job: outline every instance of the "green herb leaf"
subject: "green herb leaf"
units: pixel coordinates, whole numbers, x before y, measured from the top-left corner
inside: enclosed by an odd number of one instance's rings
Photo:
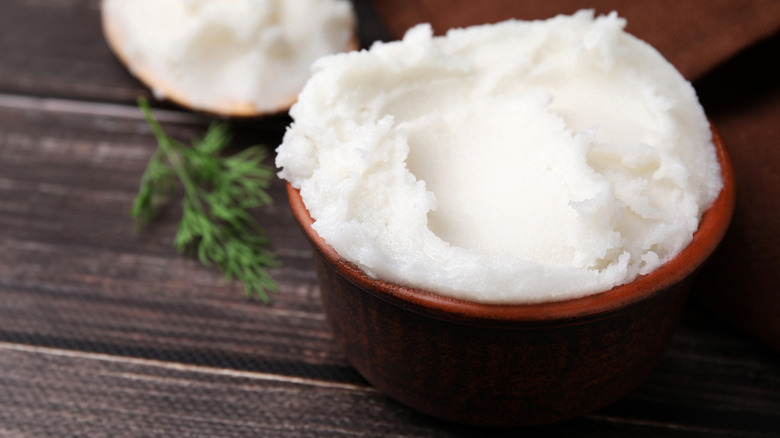
[[[272,204],[272,200],[266,191],[274,174],[274,169],[262,163],[266,156],[265,151],[256,145],[232,156],[222,157],[221,153],[231,140],[226,125],[213,123],[204,136],[192,141],[192,147],[188,147],[167,136],[153,115],[148,100],[141,98],[138,103],[158,143],[158,148],[151,158],[142,178],[139,192],[134,201],[131,213],[135,220],[137,229],[152,222],[159,209],[175,195],[179,186],[183,189],[182,216],[173,242],[178,251],[194,255],[206,266],[216,265],[229,282],[234,278],[243,283],[248,296],[256,296],[268,304],[268,292],[276,292],[278,287],[265,269],[280,265],[270,248],[270,243],[265,232],[249,213],[248,209]]]

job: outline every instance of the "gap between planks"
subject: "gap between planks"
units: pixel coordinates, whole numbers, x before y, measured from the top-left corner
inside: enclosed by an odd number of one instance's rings
[[[36,346],[4,342],[0,342],[0,350],[4,350],[40,354],[40,355],[81,359],[110,363],[128,364],[182,372],[187,372],[228,377],[294,384],[369,393],[374,393],[378,392],[374,387],[343,383],[331,382],[320,380],[258,372],[244,371],[197,365],[191,365],[173,362],[166,362],[158,360],[119,356],[105,354]]]
[[[608,415],[604,415],[596,413],[583,417],[591,420],[617,424],[631,425],[652,428],[674,430],[688,432],[692,432],[698,434],[720,435],[729,437],[737,435],[740,431],[729,429],[716,429],[684,424],[650,420],[628,417],[619,417]],[[762,431],[750,431],[752,436],[763,435]],[[744,433],[749,431],[741,430]]]
[[[11,109],[96,116],[105,116],[136,120],[144,120],[144,116],[137,106],[129,105],[82,101],[52,98],[44,98],[0,93],[0,109]],[[154,115],[159,122],[201,125],[211,120],[207,117],[184,111],[179,111],[154,108]]]

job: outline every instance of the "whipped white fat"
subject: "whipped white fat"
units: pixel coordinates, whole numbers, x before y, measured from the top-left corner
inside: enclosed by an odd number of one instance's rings
[[[615,14],[594,18],[592,10],[535,22],[511,21],[450,31],[443,37],[433,37],[429,25],[414,26],[400,42],[374,44],[370,50],[321,58],[291,113],[294,120],[277,152],[280,175],[297,188],[314,220],[314,229],[341,255],[373,277],[465,300],[495,303],[521,303],[563,300],[607,290],[651,271],[677,255],[691,240],[703,213],[719,194],[722,183],[709,125],[691,85],[654,48],[623,31],[626,22]]]
[[[321,56],[346,50],[353,41],[355,29],[355,16],[350,3],[344,0],[105,0],[102,5],[107,36],[131,70],[151,86],[159,97],[168,97],[202,110],[229,113],[264,113],[287,109],[309,77],[311,64]]]

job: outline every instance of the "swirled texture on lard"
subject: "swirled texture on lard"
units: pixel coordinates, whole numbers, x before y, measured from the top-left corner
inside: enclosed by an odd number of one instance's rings
[[[654,48],[623,31],[626,22],[614,13],[594,18],[592,10],[535,22],[511,21],[450,31],[443,37],[433,37],[429,25],[414,26],[400,42],[374,44],[368,51],[321,58],[291,113],[294,120],[277,152],[280,175],[298,189],[314,220],[314,229],[342,256],[372,276],[464,300],[497,303],[524,303],[568,299],[607,290],[651,271],[676,255],[690,242],[702,215],[720,192],[722,180],[707,120],[691,85]]]

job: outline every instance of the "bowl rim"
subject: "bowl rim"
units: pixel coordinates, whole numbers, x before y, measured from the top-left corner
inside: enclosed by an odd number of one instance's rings
[[[721,168],[723,187],[715,201],[704,214],[690,244],[677,256],[657,269],[645,275],[641,275],[631,282],[605,291],[577,298],[534,303],[498,304],[467,301],[392,283],[370,277],[354,264],[342,258],[311,226],[314,221],[305,206],[298,190],[287,183],[287,192],[290,206],[297,223],[316,251],[342,276],[363,290],[377,297],[416,312],[446,319],[500,323],[504,322],[521,323],[557,322],[585,318],[597,318],[609,315],[625,307],[650,299],[689,277],[705,263],[722,239],[728,227],[735,207],[736,189],[732,163],[719,133],[714,126],[710,125],[717,156]]]

